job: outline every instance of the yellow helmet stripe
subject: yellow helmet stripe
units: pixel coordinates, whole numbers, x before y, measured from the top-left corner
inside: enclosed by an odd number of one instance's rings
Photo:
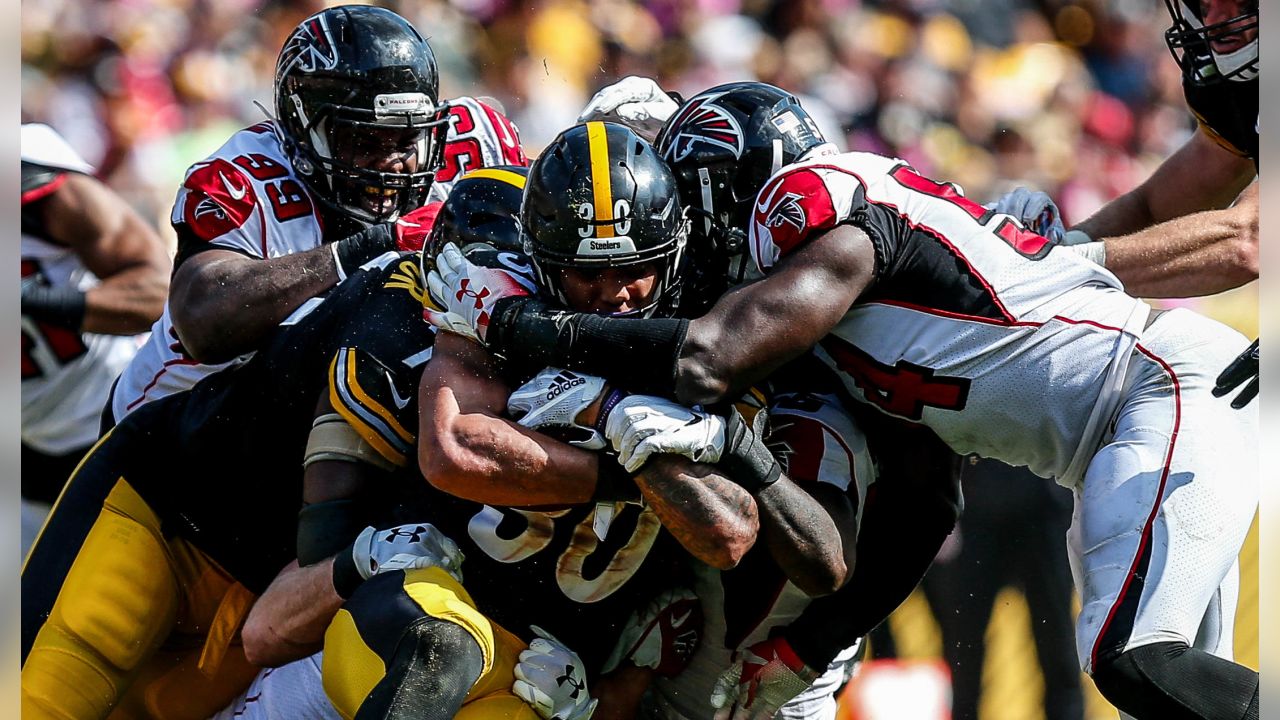
[[[525,188],[526,178],[519,174],[511,171],[491,168],[484,168],[466,174],[462,179],[481,178],[494,179],[514,186],[520,189]]]
[[[596,238],[614,238],[613,209],[606,130],[603,122],[588,122],[587,124],[594,202],[596,226]]]

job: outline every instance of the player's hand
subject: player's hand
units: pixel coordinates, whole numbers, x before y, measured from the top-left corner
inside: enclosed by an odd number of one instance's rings
[[[375,575],[386,572],[431,567],[440,567],[461,583],[464,555],[455,543],[430,523],[402,525],[380,531],[368,526],[357,538],[352,547],[352,554],[355,566],[362,578],[366,580]]]
[[[1056,243],[1062,243],[1065,234],[1065,230],[1058,207],[1047,193],[1019,187],[983,207],[1012,216],[1017,219],[1028,229]]]
[[[1257,395],[1259,387],[1259,341],[1255,339],[1251,345],[1228,365],[1217,378],[1212,394],[1216,397],[1221,397],[1248,381],[1243,390],[1232,399],[1231,406],[1235,409],[1242,409]]]
[[[701,602],[689,588],[677,587],[662,592],[643,608],[633,613],[624,627],[611,654],[602,667],[601,674],[610,673],[626,662],[639,667],[649,668],[661,676],[672,677],[680,673],[688,664],[700,641],[704,619]]]
[[[617,122],[629,126],[648,141],[653,142],[661,128],[679,106],[653,79],[636,76],[629,76],[600,90],[591,100],[579,116],[578,122],[599,121]]]
[[[528,704],[545,720],[589,720],[599,702],[590,698],[586,685],[586,672],[578,655],[550,634],[536,626],[530,626],[537,637],[520,653],[514,673],[516,679],[511,691]]]
[[[524,278],[509,270],[485,267],[473,263],[466,259],[455,243],[446,243],[435,259],[435,267],[427,275],[427,287],[435,307],[426,307],[424,317],[433,325],[440,329],[462,335],[483,344],[494,305],[501,299],[531,295],[533,289]]]
[[[651,396],[631,395],[617,403],[605,420],[605,435],[618,455],[619,461],[628,472],[635,473],[652,454],[678,454],[697,462],[715,463],[719,461],[724,448],[725,438],[725,423],[722,418],[703,412],[692,410],[670,400]]]
[[[711,704],[716,709],[715,720],[765,720],[773,717],[782,706],[808,688],[819,677],[819,673],[806,666],[795,654],[785,639],[779,637],[760,642],[743,651],[741,657],[717,679],[711,698]]]
[[[394,221],[392,228],[397,251],[420,251],[423,247],[436,217],[444,202],[436,201],[412,211]]]
[[[569,430],[569,443],[590,450],[603,449],[607,444],[604,437],[596,427],[582,425],[577,420],[581,412],[598,400],[605,387],[605,380],[599,377],[553,368],[547,368],[512,393],[508,400],[507,411],[521,426],[540,430],[552,428]]]

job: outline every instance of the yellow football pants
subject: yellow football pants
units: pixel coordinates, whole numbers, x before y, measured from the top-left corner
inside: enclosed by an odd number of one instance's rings
[[[441,569],[435,567],[390,573],[364,585],[335,617],[326,634],[322,669],[325,691],[339,713],[349,720],[355,716],[364,700],[384,676],[399,639],[409,627],[427,617],[452,622],[462,627],[476,640],[485,658],[482,673],[469,692],[455,720],[538,720],[535,711],[511,692],[518,655],[527,647],[524,642],[482,614],[462,585]],[[369,629],[375,621],[379,625],[378,640],[361,633],[361,628]],[[390,576],[399,576],[397,583]]]
[[[116,479],[95,518],[67,518],[66,513],[86,514],[84,503],[59,501],[31,557],[39,559],[41,541],[59,542],[53,530],[91,523],[56,592],[56,598],[29,651],[21,675],[22,718],[77,720],[140,718],[175,720],[208,718],[246,688],[257,670],[246,661],[236,633],[255,597],[197,549],[181,539],[167,539],[161,534],[159,518],[122,477]],[[31,560],[23,571],[23,583],[59,583],[59,578],[46,575]],[[63,497],[73,492],[78,470]]]

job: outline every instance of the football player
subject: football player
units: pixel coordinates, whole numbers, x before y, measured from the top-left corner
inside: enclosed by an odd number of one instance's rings
[[[1185,99],[1198,121],[1198,131],[1137,187],[1065,232],[1056,206],[1045,193],[1018,188],[997,201],[994,208],[1031,223],[1042,217],[1051,220],[1045,232],[1112,271],[1132,294],[1142,297],[1189,297],[1216,293],[1257,279],[1258,268],[1259,37],[1258,0],[1164,0],[1174,24],[1165,33],[1166,42],[1181,69]],[[1256,342],[1219,380],[1219,395],[1251,381],[1233,400],[1233,407],[1246,405],[1257,393],[1257,346]]]
[[[357,584],[396,554],[422,555],[445,544],[434,530],[390,536],[394,543],[356,527],[343,536],[323,522],[323,507],[303,512],[303,477],[342,478],[356,471],[385,473],[395,465],[387,456],[408,462],[411,420],[396,414],[395,393],[411,394],[434,339],[428,328],[419,329],[422,291],[415,258],[389,253],[354,275],[326,300],[305,303],[248,363],[210,376],[189,391],[172,395],[138,409],[102,438],[73,475],[29,557],[23,571],[22,692],[24,717],[104,718],[115,709],[165,718],[206,717],[241,691],[257,670],[256,636],[246,626],[243,648],[237,633],[255,598],[292,559],[316,552],[315,544],[345,540],[348,584]],[[306,603],[342,602],[317,591],[306,598]],[[354,461],[375,458],[379,466]]]
[[[412,24],[389,10],[367,6],[335,6],[304,19],[290,35],[278,56],[275,79],[274,118],[237,132],[218,151],[189,168],[171,214],[179,245],[168,303],[149,340],[123,374],[112,398],[112,420],[119,420],[144,403],[187,388],[214,370],[244,359],[289,313],[385,251],[419,248],[438,206],[458,178],[477,167],[526,163],[515,126],[495,108],[473,98],[439,99],[437,64],[429,44]]]
[[[1103,268],[1024,229],[1016,220],[968,201],[954,186],[927,179],[901,160],[864,153],[833,154],[794,97],[771,86],[742,82],[714,88],[692,98],[669,120],[658,145],[686,192],[701,203],[703,222],[694,225],[725,249],[722,260],[732,278],[762,277],[723,295],[700,319],[630,321],[566,313],[491,284],[465,267],[428,281],[444,311],[431,317],[445,329],[464,327],[496,353],[597,374],[639,391],[670,393],[687,404],[720,401],[810,348],[838,373],[848,393],[881,413],[925,426],[957,453],[990,456],[1058,480],[1076,493],[1076,512],[1069,543],[1083,606],[1076,628],[1080,664],[1111,703],[1137,718],[1184,716],[1257,718],[1258,673],[1230,661],[1238,553],[1256,508],[1256,414],[1233,411],[1212,399],[1213,376],[1247,343],[1236,332],[1184,309],[1153,313]],[[620,450],[623,463],[640,451],[712,456],[725,444],[724,436],[702,445],[685,435],[660,433]],[[482,324],[458,292],[464,280],[472,294],[486,294],[489,313]],[[829,660],[794,648],[790,657],[820,668]],[[748,714],[753,696],[744,692],[737,711]]]
[[[21,127],[21,257],[22,291],[21,299],[22,549],[25,554],[64,481],[97,438],[99,419],[113,381],[135,353],[145,331],[161,314],[170,266],[163,240],[125,201],[92,176],[93,169],[51,127],[27,123]]]

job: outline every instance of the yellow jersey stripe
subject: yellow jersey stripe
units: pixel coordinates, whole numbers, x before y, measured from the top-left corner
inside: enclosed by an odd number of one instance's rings
[[[526,182],[526,178],[522,175],[511,171],[491,168],[483,168],[469,173],[464,176],[462,180],[473,178],[484,178],[497,180],[514,186],[520,189],[524,189]]]
[[[355,349],[347,349],[346,384],[352,394],[366,409],[370,410],[383,419],[400,438],[411,445],[415,440],[414,436],[403,428],[393,414],[366,393],[360,386],[357,380],[356,374]]]
[[[587,122],[595,214],[596,226],[596,238],[614,238],[613,216],[612,212],[613,208],[606,129],[602,122]]]
[[[330,402],[333,407],[357,432],[367,442],[378,452],[393,463],[402,467],[406,465],[407,461],[406,455],[390,445],[382,435],[348,406],[353,400],[345,395],[345,390],[341,385],[341,374],[338,368],[340,355],[336,355],[330,365]]]

